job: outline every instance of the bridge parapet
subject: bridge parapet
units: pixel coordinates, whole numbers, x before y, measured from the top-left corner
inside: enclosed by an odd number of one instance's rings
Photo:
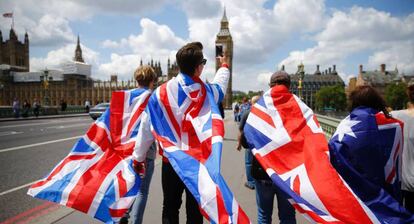
[[[327,139],[330,139],[335,132],[337,127],[339,124],[341,120],[339,119],[323,115],[317,114],[316,115],[321,126],[324,132]]]

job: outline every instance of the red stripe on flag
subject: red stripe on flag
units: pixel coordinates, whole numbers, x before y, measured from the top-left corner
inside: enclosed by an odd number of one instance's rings
[[[223,137],[225,133],[224,123],[223,120],[219,119],[212,119],[212,134],[213,138],[215,136],[221,136]]]
[[[218,223],[223,224],[227,224],[229,220],[229,215],[225,207],[223,197],[219,188],[216,185],[216,197],[218,213]]]
[[[107,176],[112,170],[122,159],[116,153],[112,153],[109,149],[100,160],[86,171],[80,178],[76,185],[70,193],[66,206],[74,208],[85,213],[87,213],[90,207],[95,196],[104,180]]]
[[[117,173],[117,177],[118,183],[119,193],[120,197],[121,197],[127,193],[127,185],[125,180],[122,175],[122,171],[121,171]]]
[[[273,102],[282,119],[284,126],[292,140],[292,142],[285,145],[290,145],[292,151],[303,150],[303,154],[304,164],[310,181],[316,193],[330,214],[342,221],[346,223],[372,223],[368,216],[355,197],[344,184],[336,170],[331,165],[327,154],[328,146],[326,139],[323,133],[313,133],[311,129],[307,126],[307,123],[299,106],[292,94],[281,93],[288,90],[283,86],[276,86],[271,91]]]
[[[251,113],[254,114],[260,118],[271,126],[275,128],[276,128],[272,118],[266,113],[262,111],[254,106],[253,106],[251,110]]]
[[[145,109],[149,100],[149,95],[148,95],[144,102],[140,105],[136,112],[132,116],[127,129],[127,136],[130,136],[131,132],[130,134],[132,128],[136,123],[139,117]]]
[[[110,212],[111,217],[123,217],[123,215],[130,209],[109,209],[109,214]]]
[[[121,144],[121,139],[123,124],[123,118],[125,98],[125,92],[123,91],[115,91],[113,92],[112,93],[112,97],[110,105],[110,130],[112,142],[112,144],[114,147]]]
[[[90,155],[71,155],[65,158],[53,171],[47,178],[47,179],[37,182],[30,187],[30,188],[34,188],[42,186],[52,179],[55,175],[61,171],[68,163],[78,160],[83,160],[92,159],[97,154],[92,154]]]
[[[248,217],[244,211],[242,210],[240,206],[238,208],[238,212],[237,223],[240,224],[250,224],[250,221]]]
[[[300,190],[300,181],[299,176],[296,176],[293,182],[293,190],[296,194],[300,196],[301,195]]]
[[[110,143],[106,130],[103,128],[94,123],[87,132],[86,134],[89,139],[90,140],[96,144],[101,148],[101,150],[105,152],[108,147],[109,147]]]
[[[343,224],[343,222],[339,221],[331,221],[329,222],[323,219],[317,214],[314,212],[310,210],[305,210],[297,204],[295,203],[291,205],[299,212],[303,214],[305,214],[312,218],[315,222],[320,223],[340,224]]]

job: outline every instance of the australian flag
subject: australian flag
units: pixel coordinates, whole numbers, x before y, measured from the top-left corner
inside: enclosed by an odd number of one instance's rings
[[[138,193],[141,179],[136,175],[132,165],[133,161],[132,156],[134,148],[139,142],[135,141],[140,124],[141,117],[149,99],[151,92],[145,89],[135,89],[133,90],[113,92],[110,107],[89,129],[85,135],[76,143],[72,150],[48,175],[31,186],[27,194],[37,198],[51,201],[83,212],[106,223],[117,223],[130,206]]]
[[[382,113],[370,108],[364,107],[358,107],[352,111],[350,115],[340,122],[335,133],[329,142],[329,146],[332,164],[347,183],[352,190],[373,213],[381,223],[414,223],[414,216],[402,207],[400,191],[401,158],[403,147],[403,124],[399,121],[392,118],[388,118]]]
[[[277,85],[266,92],[263,96],[252,108],[244,128],[246,138],[252,147],[252,152],[275,184],[288,195],[288,199],[297,211],[314,223],[380,223],[380,217],[358,197],[330,163],[328,143],[315,115],[311,109],[296,96],[290,93],[284,85]]]
[[[220,166],[224,132],[224,124],[217,105],[223,99],[227,81],[216,84],[218,80],[228,80],[229,72],[228,68],[220,68],[211,84],[206,84],[196,77],[190,77],[181,73],[171,80],[157,88],[151,97],[148,107],[154,135],[160,144],[168,160],[178,175],[197,201],[205,217],[212,223],[250,223],[248,218],[235,199],[220,173]]]

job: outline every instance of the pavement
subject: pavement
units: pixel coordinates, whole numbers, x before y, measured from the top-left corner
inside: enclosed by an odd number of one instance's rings
[[[221,173],[235,196],[239,204],[249,217],[252,223],[257,223],[257,215],[255,197],[255,191],[248,189],[243,185],[246,180],[244,164],[244,149],[240,152],[236,150],[237,137],[238,131],[236,123],[233,122],[231,111],[226,111],[225,128],[226,132],[225,136],[222,156]],[[34,204],[31,208],[10,217],[0,223],[1,224],[15,223],[58,224],[87,223],[101,223],[101,222],[73,209],[52,203],[32,198],[26,195],[27,187],[20,190],[23,198]],[[152,180],[147,204],[144,216],[143,223],[161,223],[162,201],[161,174],[161,158],[156,158],[154,174]],[[3,191],[0,195],[0,204],[11,202],[14,198],[3,198],[8,195],[4,195],[2,200]],[[185,206],[182,206],[180,213],[180,223],[185,223]],[[277,212],[277,202],[275,202],[273,216],[273,223],[278,223]],[[68,150],[58,153],[52,161],[57,161],[68,153]],[[44,164],[46,170],[42,175],[46,174],[56,163],[48,162]],[[300,215],[296,214],[297,223],[309,223]],[[57,147],[67,147],[74,142],[72,141],[64,143],[67,145],[60,145]],[[85,126],[71,135],[73,135],[88,128]],[[50,116],[49,119],[56,119],[60,120],[61,117],[54,117]],[[3,144],[0,141],[0,153]],[[183,197],[183,205],[185,205],[185,197]],[[0,210],[8,210],[0,206]],[[209,223],[206,219],[203,223]],[[86,122],[81,120],[79,122]],[[51,151],[48,153],[55,153]]]

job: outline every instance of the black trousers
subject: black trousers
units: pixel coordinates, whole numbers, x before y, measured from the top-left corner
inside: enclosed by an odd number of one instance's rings
[[[413,192],[402,190],[403,195],[404,207],[412,213],[414,213],[414,192]]]
[[[186,193],[186,206],[187,224],[203,224],[203,217],[199,209],[197,202],[191,193],[186,187],[182,181],[176,173],[170,163],[162,162],[162,186],[164,199],[163,200],[162,223],[165,224],[179,224],[179,210],[181,206],[182,202],[182,195],[185,190]]]

